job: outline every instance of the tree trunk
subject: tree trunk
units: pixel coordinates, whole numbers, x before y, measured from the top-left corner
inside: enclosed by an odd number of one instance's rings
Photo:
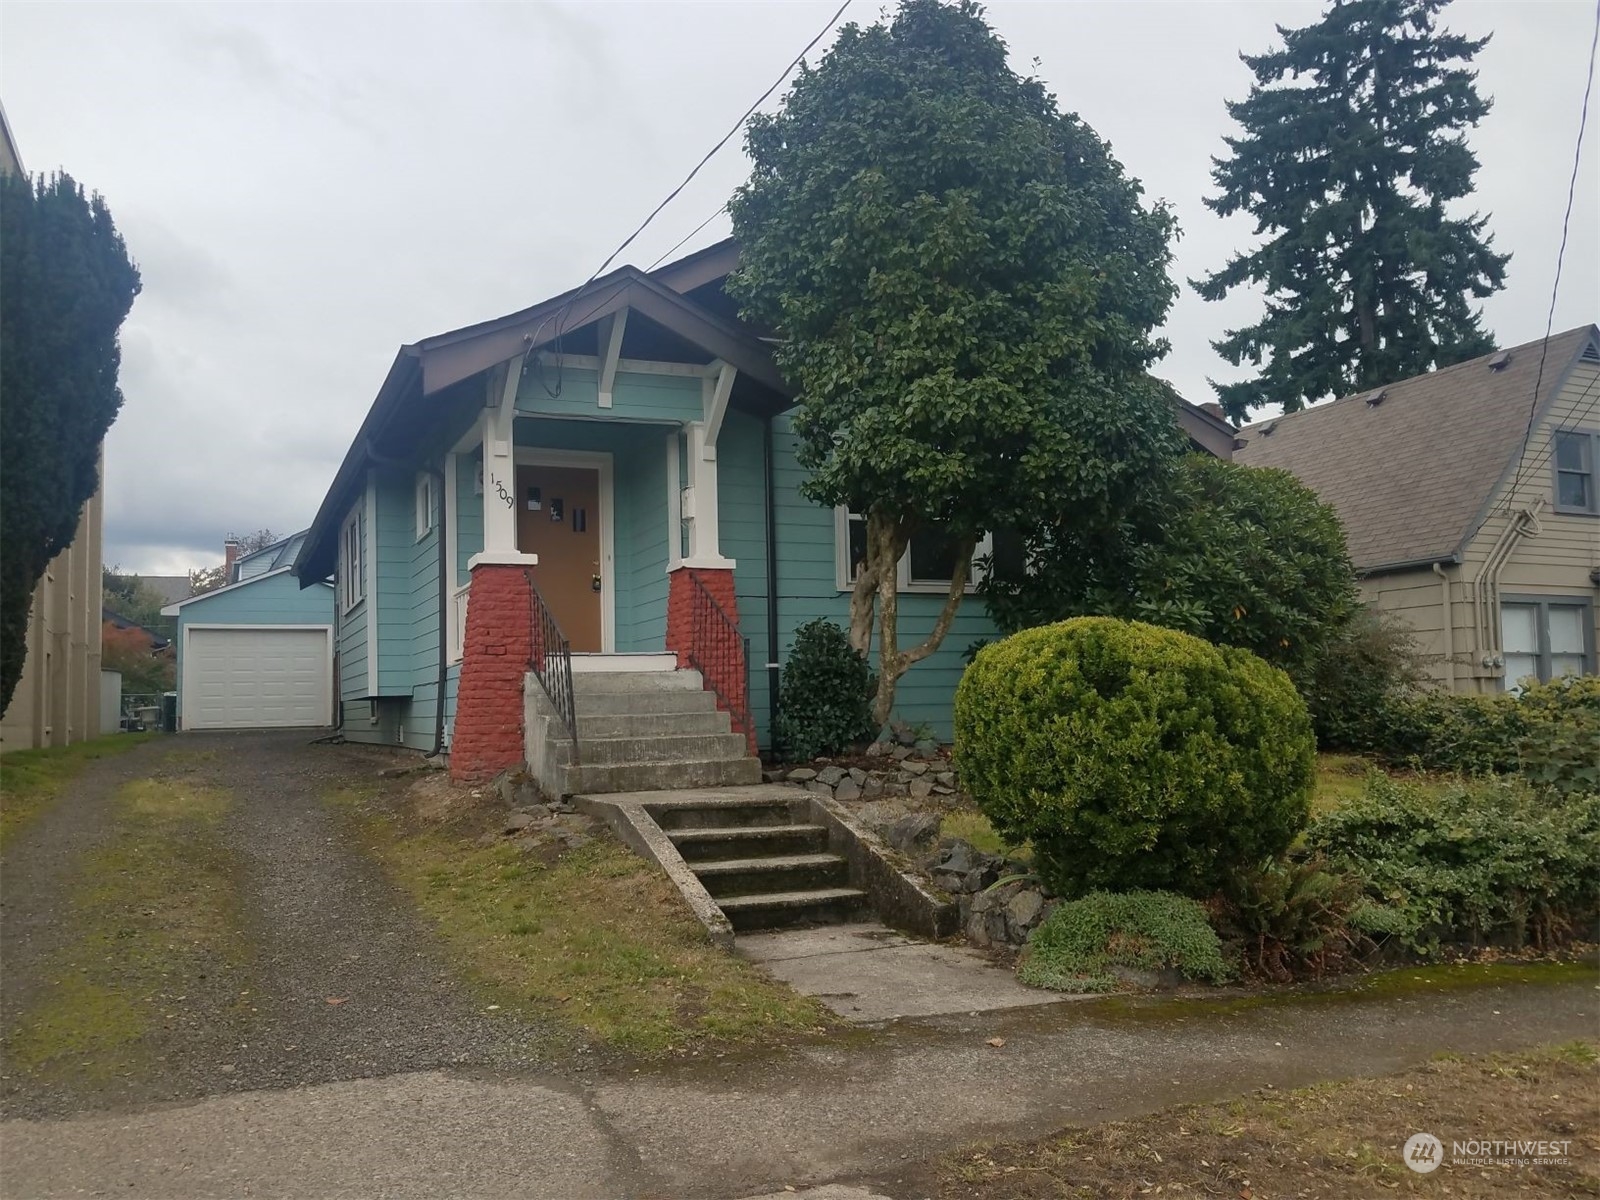
[[[967,538],[958,542],[953,576],[945,602],[928,636],[922,643],[903,652],[899,650],[897,625],[898,593],[898,575],[892,567],[879,579],[879,673],[873,709],[874,722],[881,728],[889,719],[892,712],[898,681],[911,666],[934,653],[943,642],[963,598],[977,539]]]

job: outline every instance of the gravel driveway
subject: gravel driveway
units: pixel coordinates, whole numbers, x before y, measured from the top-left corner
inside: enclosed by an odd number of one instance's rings
[[[151,1069],[64,1088],[46,1084],[7,1064],[3,1072],[3,1112],[16,1116],[55,1115],[243,1090],[330,1082],[441,1067],[514,1068],[541,1065],[563,1038],[491,1011],[453,974],[409,903],[360,849],[324,796],[343,784],[372,782],[381,768],[415,758],[372,747],[313,745],[310,734],[296,733],[184,734],[90,765],[67,796],[10,842],[0,874],[0,958],[5,967],[0,1018],[9,1034],[19,1014],[50,996],[53,957],[71,934],[71,898],[85,881],[86,857],[117,836],[113,796],[122,785],[133,780],[172,778],[228,790],[234,801],[215,834],[229,862],[241,928],[233,963],[167,983],[160,996],[167,1024],[152,1033]]]

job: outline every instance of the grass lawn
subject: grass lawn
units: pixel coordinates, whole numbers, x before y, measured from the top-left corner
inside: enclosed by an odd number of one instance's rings
[[[553,1018],[596,1041],[636,1055],[658,1055],[723,1045],[769,1044],[832,1028],[836,1022],[820,1004],[773,980],[752,965],[715,947],[663,873],[619,844],[602,828],[588,844],[564,853],[551,844],[531,851],[502,840],[486,847],[477,840],[483,829],[497,829],[503,813],[488,806],[444,815],[441,806],[371,790],[344,790],[331,798],[354,819],[367,845],[436,927],[451,957],[494,1003],[531,1018]]]
[[[1264,1089],[1235,1102],[1176,1107],[1139,1119],[1064,1131],[1042,1140],[978,1146],[952,1153],[929,1169],[906,1194],[941,1198],[981,1196],[986,1200],[1041,1200],[1072,1197],[1309,1197],[1324,1200],[1392,1195],[1467,1198],[1526,1196],[1600,1196],[1600,1128],[1595,1099],[1600,1080],[1595,1042],[1580,1042],[1523,1053],[1465,1059],[1449,1056],[1396,1075],[1331,1083],[1285,1092]],[[1452,1162],[1452,1141],[1475,1138],[1567,1140],[1569,1163],[1552,1165],[1471,1165]],[[1443,1164],[1430,1174],[1414,1173],[1401,1159],[1402,1144],[1417,1131],[1430,1132],[1443,1142]]]
[[[22,1071],[45,1075],[68,1086],[75,1080],[96,1083],[149,1066],[149,1040],[182,1003],[196,978],[217,977],[242,960],[235,882],[237,866],[216,841],[213,829],[230,804],[229,794],[166,776],[127,783],[117,794],[112,835],[85,861],[67,919],[67,937],[45,973],[50,981],[6,1033],[7,1059]]]
[[[126,752],[158,735],[151,733],[121,733],[64,746],[10,752],[0,756],[0,846],[43,812],[90,763],[102,758]]]

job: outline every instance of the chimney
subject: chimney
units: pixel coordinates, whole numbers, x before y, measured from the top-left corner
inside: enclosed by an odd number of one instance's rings
[[[1214,402],[1205,402],[1197,406],[1200,410],[1222,421],[1227,421],[1225,412],[1220,403]]]
[[[235,537],[229,536],[224,543],[224,584],[235,582],[235,567],[239,555],[240,543]]]

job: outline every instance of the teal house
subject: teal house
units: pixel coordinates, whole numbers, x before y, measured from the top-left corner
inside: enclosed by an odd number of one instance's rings
[[[198,730],[326,727],[335,723],[336,706],[333,695],[334,609],[331,585],[303,588],[289,570],[305,536],[302,532],[234,560],[231,541],[223,586],[165,607],[162,614],[176,617],[178,720],[180,730]]]
[[[337,720],[345,736],[448,754],[453,774],[472,779],[522,764],[559,791],[599,791],[743,781],[760,775],[754,754],[770,745],[778,673],[797,626],[818,616],[847,621],[855,518],[804,500],[789,415],[795,397],[774,364],[769,337],[739,320],[722,284],[738,257],[731,239],[648,273],[628,265],[523,311],[402,346],[297,553],[292,570],[304,589],[331,589]],[[941,650],[909,671],[899,687],[897,716],[950,736],[951,700],[969,643],[995,634],[980,601],[964,603]],[[901,566],[902,642],[927,633],[948,591],[951,567],[935,538],[912,546]],[[1219,419],[1187,406],[1178,415],[1192,440],[1219,454],[1231,453],[1233,430]]]

